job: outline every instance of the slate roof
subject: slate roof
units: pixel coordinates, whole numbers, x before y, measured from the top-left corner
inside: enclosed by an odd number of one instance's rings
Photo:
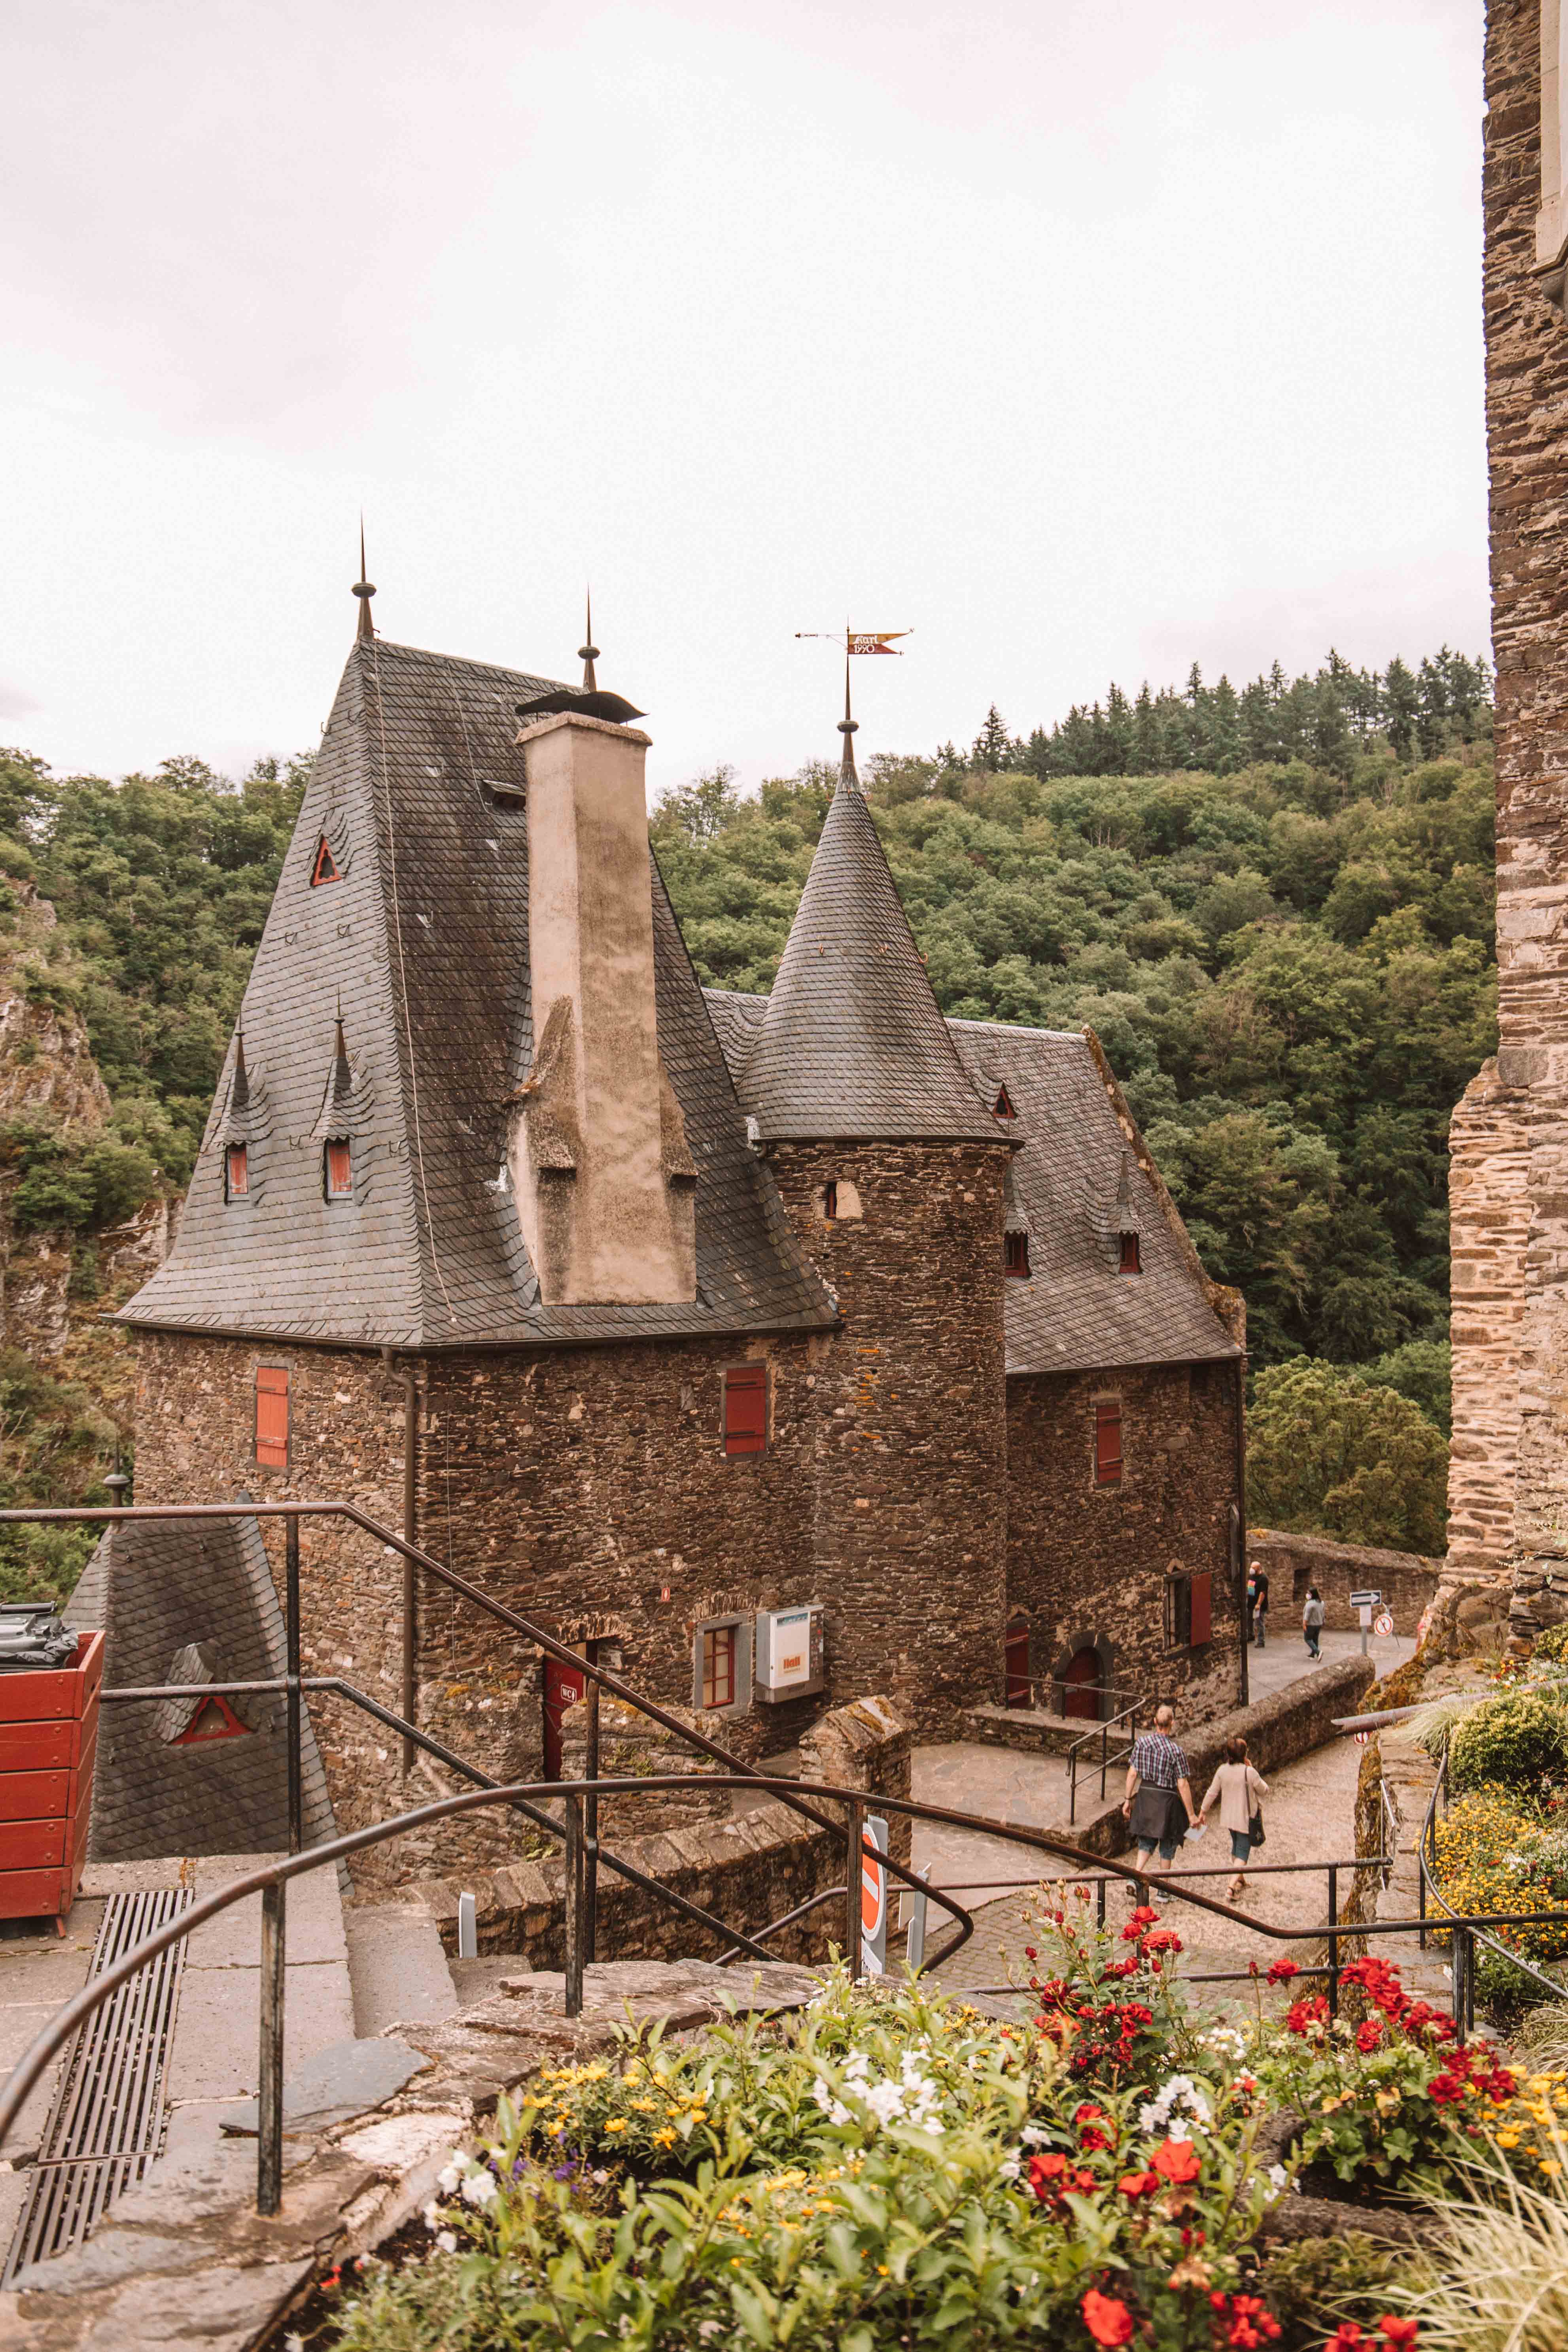
[[[1017,1117],[995,1124],[1019,1145],[1010,1163],[1005,1224],[1029,1234],[1030,1278],[1008,1280],[1005,1295],[1008,1373],[1022,1374],[1234,1358],[1241,1351],[1208,1301],[1208,1286],[1173,1204],[1144,1163],[1148,1155],[1129,1116],[1120,1113],[1086,1034],[964,1021],[945,1024],[976,1095],[989,1106],[1005,1086]],[[711,1018],[745,1099],[746,1072],[763,1031],[769,1000],[764,996],[706,990]],[[1121,1231],[1138,1232],[1142,1271],[1134,1276],[1119,1272]]]
[[[365,637],[351,651],[253,967],[241,1013],[249,1100],[235,1100],[236,1044],[231,1041],[173,1255],[121,1312],[131,1325],[306,1341],[420,1349],[481,1344],[524,1345],[832,1327],[833,1305],[787,1228],[771,1178],[746,1144],[745,1123],[656,865],[652,865],[658,1037],[697,1167],[697,1302],[686,1305],[543,1307],[503,1171],[507,1096],[528,1073],[534,1047],[529,984],[527,814],[513,706],[553,681]],[[322,1141],[345,1133],[352,1143],[353,1198],[325,1200]],[[224,1143],[247,1143],[248,1195],[225,1201]],[[312,889],[309,880],[324,835],[341,878]],[[347,1074],[335,1053],[340,997]]]
[[[762,1023],[742,1066],[731,1065],[742,1103],[765,1139],[1005,1140],[1004,1133],[973,1090],[935,1000],[871,817],[847,754]]]
[[[191,1680],[190,1649],[200,1648],[216,1681],[272,1678],[285,1670],[286,1630],[256,1520],[131,1521],[106,1530],[63,1613],[68,1625],[106,1630],[105,1685],[135,1686]],[[247,1736],[178,1747],[171,1743],[193,1712],[186,1702],[110,1702],[100,1707],[89,1853],[97,1860],[125,1861],[185,1854],[279,1852],[289,1847],[285,1699],[265,1694],[231,1699]],[[320,1843],[336,1833],[322,1768],[307,1719],[302,1756],[306,1843]]]

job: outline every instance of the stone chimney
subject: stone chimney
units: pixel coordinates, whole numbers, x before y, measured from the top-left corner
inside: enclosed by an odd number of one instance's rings
[[[657,1032],[651,888],[645,793],[646,733],[568,710],[523,724],[517,740],[525,748],[530,867],[530,947],[535,1055],[509,1129],[508,1164],[525,1239],[545,1305],[686,1303],[695,1298],[695,1167],[687,1147],[680,1110],[660,1059]]]

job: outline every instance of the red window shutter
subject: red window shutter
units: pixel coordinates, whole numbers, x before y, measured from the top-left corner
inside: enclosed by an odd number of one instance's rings
[[[258,1463],[272,1466],[288,1467],[289,1459],[289,1372],[287,1368],[258,1366],[256,1371],[256,1458]]]
[[[351,1145],[347,1139],[333,1139],[326,1144],[326,1191],[329,1198],[338,1198],[352,1195],[353,1187]]]
[[[310,878],[310,887],[314,887],[339,878],[339,872],[326,839],[323,835],[319,842]]]
[[[1098,1485],[1120,1484],[1122,1477],[1121,1412],[1119,1401],[1096,1402],[1096,1473]]]
[[[244,1145],[229,1146],[226,1154],[226,1196],[231,1199],[247,1196],[248,1191],[247,1148]]]
[[[1210,1572],[1194,1573],[1190,1580],[1190,1623],[1189,1641],[1194,1646],[1209,1642],[1212,1635],[1212,1581]]]
[[[766,1366],[760,1364],[730,1369],[725,1375],[724,1405],[725,1409],[724,1441],[726,1454],[734,1454],[765,1451],[767,1430]]]

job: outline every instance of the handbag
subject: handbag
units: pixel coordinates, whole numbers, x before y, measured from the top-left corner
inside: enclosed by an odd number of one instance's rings
[[[1263,1846],[1266,1841],[1263,1818],[1260,1807],[1250,1814],[1248,1827],[1248,1835],[1251,1845],[1255,1849]]]

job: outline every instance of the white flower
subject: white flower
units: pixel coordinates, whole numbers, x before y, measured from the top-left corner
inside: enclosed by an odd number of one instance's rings
[[[436,2244],[441,2251],[449,2253],[457,2250],[458,2241],[454,2232],[449,2230],[443,2230],[437,2234]]]
[[[1289,2175],[1282,2165],[1276,2163],[1268,2168],[1267,2178],[1270,2185],[1270,2202],[1290,2186]]]
[[[1048,2134],[1044,2128],[1027,2125],[1022,2129],[1020,2137],[1024,2145],[1036,2148],[1047,2139]]]
[[[813,2083],[813,2097],[815,2102],[835,2126],[847,2125],[852,2119],[850,2110],[836,2097],[826,2080],[819,2076]]]
[[[590,2176],[596,2185],[604,2185],[607,2182],[609,2176],[607,2169],[602,2168],[595,2168]]]
[[[473,2172],[464,2180],[461,2192],[464,2200],[476,2208],[485,2208],[497,2198],[499,2191],[495,2176],[487,2169]]]
[[[306,2352],[303,2336],[297,2333],[291,2333],[284,2338],[284,2352]]]
[[[433,2232],[439,2228],[445,2217],[444,2208],[436,2200],[431,2200],[423,2207],[422,2216],[426,2228]]]
[[[454,2194],[468,2166],[460,2152],[455,2151],[451,2158],[437,2177],[437,2186],[445,2195]]]
[[[710,2319],[699,2323],[697,2332],[700,2338],[704,2342],[709,2341],[722,2332],[722,2323],[717,2320]]]
[[[1015,2156],[1003,2160],[999,2168],[1000,2176],[1009,2179],[1017,2179],[1021,2170],[1020,2159]]]

